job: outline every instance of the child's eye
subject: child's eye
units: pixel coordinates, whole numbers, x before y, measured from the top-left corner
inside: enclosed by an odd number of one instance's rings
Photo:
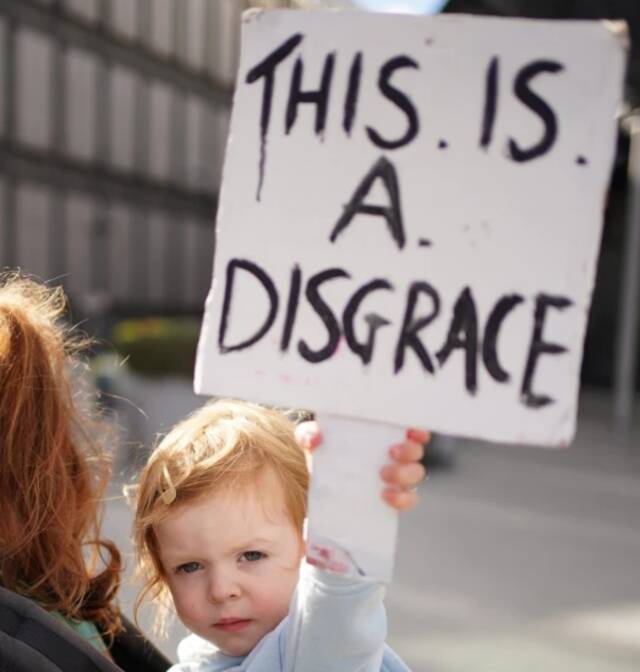
[[[201,564],[198,562],[189,562],[178,566],[175,571],[179,574],[180,573],[189,574],[194,572],[201,568]]]
[[[245,552],[241,556],[241,561],[250,562],[255,562],[260,560],[266,557],[266,554],[260,551],[250,550]]]

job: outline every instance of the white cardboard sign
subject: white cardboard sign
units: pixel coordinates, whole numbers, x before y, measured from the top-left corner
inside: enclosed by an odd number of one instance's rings
[[[219,206],[213,284],[207,302],[196,372],[196,391],[342,415],[500,441],[563,445],[574,435],[583,340],[593,283],[623,80],[625,48],[619,25],[582,21],[555,22],[458,16],[417,17],[341,12],[279,10],[244,14],[242,50]]]

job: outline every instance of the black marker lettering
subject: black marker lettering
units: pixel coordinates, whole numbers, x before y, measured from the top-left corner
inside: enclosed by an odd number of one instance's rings
[[[282,335],[280,348],[284,353],[288,350],[298,306],[300,292],[301,278],[301,272],[300,267],[296,264],[292,270],[290,288],[287,306],[285,321]]]
[[[499,57],[493,57],[487,70],[485,96],[485,102],[480,143],[481,148],[487,149],[491,142],[496,115],[498,93]]]
[[[304,340],[299,341],[298,350],[301,356],[310,363],[320,363],[333,355],[339,342],[341,333],[339,324],[332,310],[319,294],[319,288],[322,283],[337,278],[347,278],[351,276],[345,271],[338,268],[333,268],[318,273],[310,278],[307,284],[305,292],[307,299],[324,324],[328,333],[328,340],[324,347],[316,351],[312,351]]]
[[[399,184],[396,172],[392,163],[382,156],[374,165],[360,183],[335,226],[330,236],[330,240],[333,244],[339,235],[349,224],[356,214],[365,214],[383,217],[386,221],[392,237],[401,250],[405,244],[405,238],[400,199]],[[390,206],[367,205],[363,203],[374,182],[378,177],[382,180],[389,196]]]
[[[373,354],[375,334],[377,329],[390,323],[386,319],[374,313],[367,314],[364,318],[369,328],[366,342],[361,343],[357,340],[354,327],[355,316],[362,302],[370,292],[382,289],[393,290],[392,285],[385,279],[376,279],[360,287],[350,299],[343,313],[343,327],[345,339],[352,352],[359,356],[365,366],[371,361]]]
[[[387,61],[381,69],[378,81],[378,85],[383,95],[403,111],[407,118],[407,129],[403,136],[395,140],[389,140],[382,138],[376,130],[370,127],[366,128],[368,136],[373,143],[379,147],[386,149],[396,149],[409,143],[417,136],[419,129],[419,121],[416,109],[411,100],[403,92],[391,85],[390,79],[396,69],[409,67],[419,69],[418,64],[412,59],[406,56],[398,56]]]
[[[345,100],[343,119],[343,127],[347,135],[351,135],[352,128],[355,118],[359,93],[362,68],[362,52],[357,52],[352,63],[349,73],[347,93]]]
[[[489,374],[498,382],[509,382],[510,376],[502,367],[499,362],[497,352],[497,341],[502,323],[507,314],[523,301],[523,297],[517,294],[503,296],[497,303],[492,310],[487,321],[484,333],[482,352],[483,360]]]
[[[261,138],[259,170],[259,179],[256,198],[259,202],[263,183],[266,158],[266,143],[270,118],[276,67],[300,44],[304,36],[298,33],[288,39],[248,72],[245,80],[247,84],[251,84],[264,77],[264,82],[260,123]]]
[[[478,339],[478,323],[475,303],[470,288],[466,286],[456,301],[453,311],[453,317],[445,343],[441,349],[436,353],[436,357],[441,367],[443,366],[454,349],[461,348],[465,351],[465,385],[468,392],[475,394],[477,387],[477,361]]]
[[[438,293],[428,282],[413,282],[409,289],[406,307],[402,327],[395,352],[394,363],[394,373],[398,373],[402,369],[404,362],[405,349],[410,348],[415,352],[424,368],[430,373],[434,373],[434,368],[430,355],[418,337],[418,332],[427,326],[437,317],[440,307],[440,301]],[[434,308],[429,315],[418,319],[414,319],[415,308],[419,294],[423,293],[430,297]]]
[[[521,390],[521,399],[525,405],[534,408],[539,408],[554,402],[550,396],[537,394],[532,391],[533,378],[538,359],[541,354],[561,354],[567,351],[566,346],[544,342],[542,336],[547,308],[551,307],[562,310],[573,304],[567,297],[553,296],[542,293],[536,296],[533,332]]]
[[[297,57],[292,76],[289,97],[286,110],[285,131],[288,135],[296,120],[298,105],[306,103],[316,105],[315,134],[322,134],[325,128],[330,89],[335,59],[335,52],[326,56],[322,74],[320,88],[314,91],[302,91],[303,62],[301,57]]]
[[[226,282],[218,340],[219,350],[222,355],[237,350],[245,349],[258,341],[269,331],[276,317],[278,306],[278,295],[274,284],[270,277],[258,266],[252,262],[242,259],[234,258],[229,261],[226,271]],[[251,337],[237,344],[230,346],[224,344],[228,323],[229,314],[231,307],[234,281],[236,269],[242,269],[250,273],[260,282],[267,294],[270,304],[268,316],[259,330]]]
[[[514,92],[518,99],[539,116],[544,126],[544,134],[538,143],[526,149],[521,149],[514,139],[509,139],[509,150],[511,158],[518,162],[524,162],[542,156],[550,150],[557,138],[557,122],[555,113],[546,102],[529,88],[529,81],[541,73],[556,73],[563,70],[563,66],[555,61],[538,60],[531,63],[520,70],[514,84]]]

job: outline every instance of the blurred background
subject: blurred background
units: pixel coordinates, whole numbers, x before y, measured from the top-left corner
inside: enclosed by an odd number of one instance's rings
[[[582,373],[583,389],[577,440],[568,451],[508,447],[437,437],[426,458],[434,476],[423,487],[423,505],[403,520],[396,580],[389,593],[390,640],[415,671],[640,671],[640,431],[638,424],[640,269],[640,4],[637,0],[302,0],[250,2],[242,0],[0,0],[0,266],[21,269],[65,288],[70,298],[72,321],[97,338],[91,373],[113,427],[116,469],[105,525],[124,550],[128,550],[129,510],[121,496],[122,484],[131,480],[156,436],[201,402],[191,392],[190,378],[204,299],[210,283],[214,244],[213,228],[238,57],[240,15],[248,7],[334,7],[427,13],[444,12],[546,18],[627,19],[631,41],[625,108],[621,111],[617,152],[609,195]],[[160,646],[173,658],[181,629],[177,626]],[[129,612],[136,588],[129,584],[123,593],[123,605]]]

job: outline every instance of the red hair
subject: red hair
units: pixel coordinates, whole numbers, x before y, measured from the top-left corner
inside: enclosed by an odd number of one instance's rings
[[[3,275],[0,281],[0,583],[5,587],[36,601],[48,610],[56,610],[67,618],[92,621],[111,636],[120,628],[119,613],[113,601],[118,588],[122,566],[119,552],[113,543],[100,538],[100,506],[110,473],[106,456],[91,434],[96,421],[76,403],[70,379],[77,361],[74,356],[87,340],[72,339],[62,320],[66,310],[66,299],[61,288],[51,289],[17,274]],[[87,563],[84,554],[85,547],[90,550]]]

